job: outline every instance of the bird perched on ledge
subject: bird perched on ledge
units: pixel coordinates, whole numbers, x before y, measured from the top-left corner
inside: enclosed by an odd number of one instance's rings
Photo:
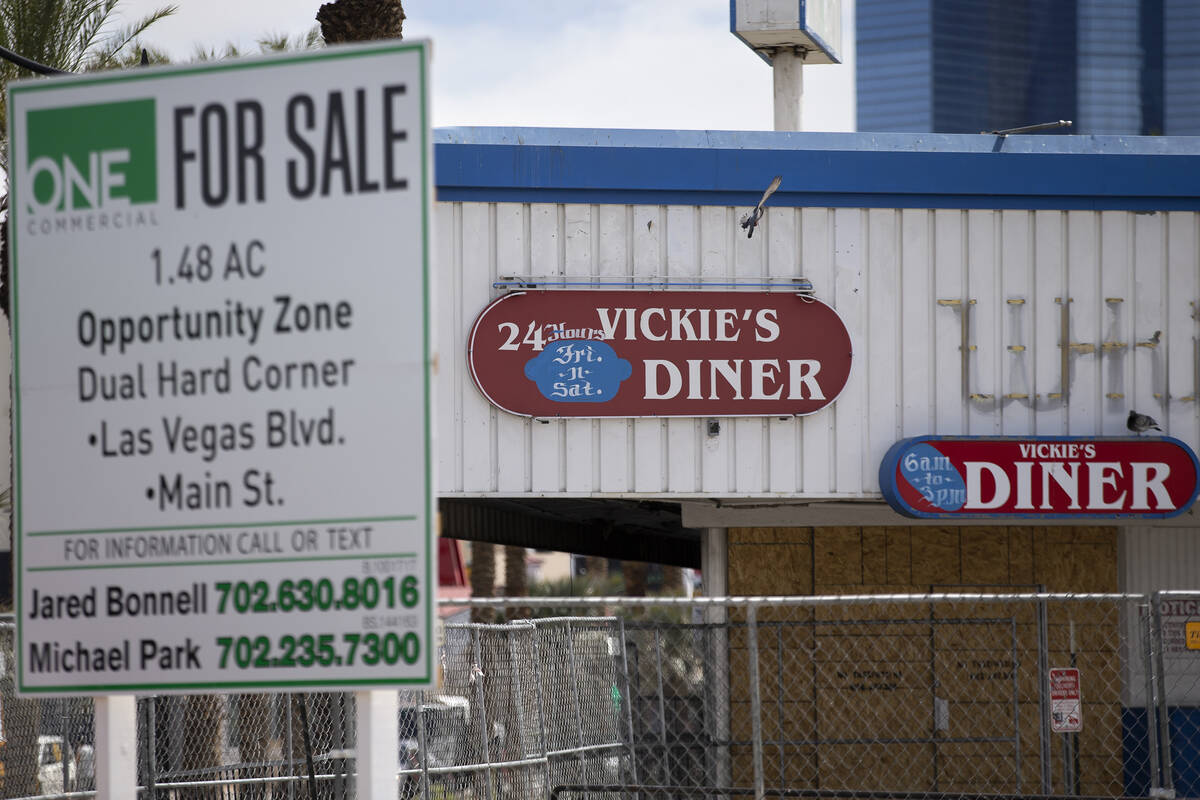
[[[1140,434],[1149,430],[1157,430],[1162,433],[1162,429],[1156,421],[1151,417],[1137,412],[1131,409],[1127,418],[1126,428],[1135,433]]]

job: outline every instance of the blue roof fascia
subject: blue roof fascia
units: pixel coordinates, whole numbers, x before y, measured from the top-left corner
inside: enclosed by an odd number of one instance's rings
[[[849,134],[511,128],[455,128],[435,130],[435,171],[439,200],[722,205],[753,205],[774,175],[783,175],[782,185],[770,205],[911,208],[959,208],[1200,210],[1200,137],[1102,137],[909,134]]]

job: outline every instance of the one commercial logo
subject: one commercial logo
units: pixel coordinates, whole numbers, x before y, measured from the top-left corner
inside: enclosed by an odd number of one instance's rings
[[[27,221],[27,231],[33,235],[126,228],[157,224],[152,211],[138,209],[134,206],[158,203],[155,100],[147,99],[30,111],[27,115],[27,153],[23,194],[25,209],[32,217]]]

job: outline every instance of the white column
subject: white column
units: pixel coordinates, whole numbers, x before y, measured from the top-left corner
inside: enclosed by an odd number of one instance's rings
[[[728,556],[727,529],[722,527],[708,527],[701,530],[701,565],[703,594],[707,597],[722,597],[728,595]],[[722,622],[724,617],[722,612]]]
[[[396,800],[398,788],[397,773],[399,768],[398,707],[398,692],[394,690],[371,690],[355,692],[356,714],[356,748],[357,772],[356,797],[360,800]]]
[[[701,530],[701,562],[703,594],[707,597],[723,597],[728,595],[728,562],[727,529],[720,527],[709,527]],[[730,735],[729,674],[729,654],[728,639],[724,628],[718,628],[710,638],[712,650],[713,685],[720,688],[713,695],[713,734],[718,740],[727,741]],[[716,750],[715,777],[716,786],[730,786],[732,778],[730,753],[728,747],[721,747]],[[714,625],[724,625],[727,621],[726,607],[711,607],[706,609],[706,623]]]
[[[136,796],[137,765],[136,752],[136,698],[132,696],[95,696],[94,700],[95,770],[96,787],[98,800],[127,800]]]
[[[772,56],[772,65],[774,92],[774,130],[779,131],[801,131],[801,100],[803,92],[803,75],[804,51],[798,48],[787,47],[777,49]]]

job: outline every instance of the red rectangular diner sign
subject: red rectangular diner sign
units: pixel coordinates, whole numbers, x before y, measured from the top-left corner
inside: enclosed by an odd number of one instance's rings
[[[852,349],[849,333],[835,310],[814,298],[790,292],[732,291],[603,291],[557,290],[516,292],[500,297],[481,312],[469,336],[468,357],[471,374],[480,391],[495,405],[514,414],[539,417],[764,416],[811,414],[832,403],[848,381]]]
[[[1197,498],[1200,464],[1186,443],[1169,437],[1104,438],[1010,437],[928,437],[905,439],[892,446],[880,466],[880,488],[890,506],[911,517],[1171,517],[1188,509]]]

